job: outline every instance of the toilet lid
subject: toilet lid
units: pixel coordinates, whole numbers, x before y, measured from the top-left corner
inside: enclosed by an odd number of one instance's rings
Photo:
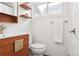
[[[31,43],[31,48],[45,48],[46,46],[46,45],[39,43],[33,43],[32,45]]]

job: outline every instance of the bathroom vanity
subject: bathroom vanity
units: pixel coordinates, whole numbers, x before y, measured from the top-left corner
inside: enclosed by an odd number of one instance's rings
[[[0,41],[0,56],[28,56],[29,54],[29,35],[27,34],[23,34],[25,35],[14,36],[6,38],[1,38]]]

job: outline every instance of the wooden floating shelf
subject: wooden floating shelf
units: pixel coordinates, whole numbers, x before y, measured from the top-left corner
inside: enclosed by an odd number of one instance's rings
[[[30,19],[33,18],[27,15],[20,15],[20,17],[27,18],[28,19]]]
[[[0,23],[7,23],[8,22],[13,23],[17,23],[18,21],[18,17],[16,16],[11,15],[4,13],[0,12]]]
[[[22,8],[29,10],[31,10],[31,8],[28,3],[24,3],[20,5]]]

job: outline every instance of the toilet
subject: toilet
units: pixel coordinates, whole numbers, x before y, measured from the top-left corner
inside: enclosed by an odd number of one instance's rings
[[[29,34],[29,48],[31,49],[33,57],[34,56],[43,56],[47,49],[46,45],[42,43],[32,43],[32,36],[33,35]]]
[[[46,45],[45,45],[41,43],[32,43],[30,47],[32,51],[32,54],[35,56],[43,56],[46,50]]]

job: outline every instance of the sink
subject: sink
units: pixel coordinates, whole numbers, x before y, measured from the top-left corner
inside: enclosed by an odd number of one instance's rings
[[[0,38],[4,38],[2,33],[1,35],[0,33]]]
[[[12,35],[12,33],[0,34],[0,39],[11,37],[16,36],[27,34],[30,34],[28,32],[26,33],[13,33]]]
[[[8,34],[0,34],[0,39],[5,38],[12,37],[14,35]]]

